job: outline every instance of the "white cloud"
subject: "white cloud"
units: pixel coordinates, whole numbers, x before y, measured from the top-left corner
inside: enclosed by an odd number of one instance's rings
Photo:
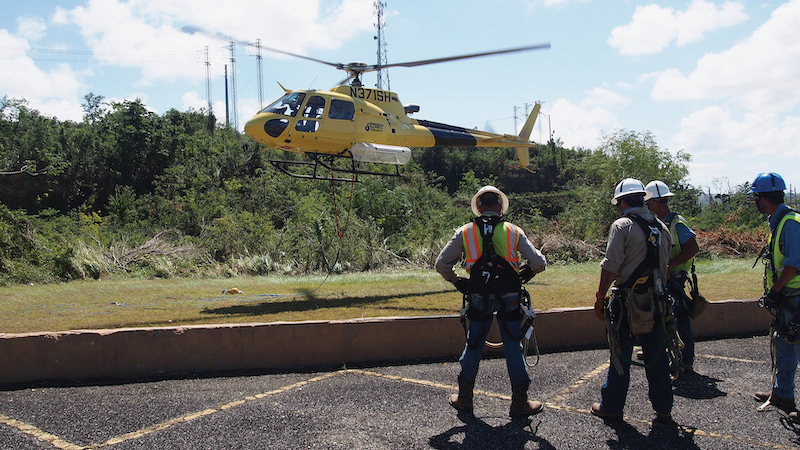
[[[749,113],[739,122],[730,111],[719,106],[710,106],[694,113],[681,120],[679,132],[672,139],[679,147],[688,149],[695,148],[700,149],[692,153],[723,157],[745,153],[756,156],[773,156],[778,155],[790,157],[800,157],[800,148],[796,147],[800,139],[800,117],[788,117],[781,119],[775,115],[760,115]]]
[[[800,167],[795,163],[800,154],[797,144],[800,140],[800,117],[791,116],[782,118],[777,115],[763,115],[748,113],[739,121],[730,110],[718,106],[711,106],[695,112],[680,121],[680,131],[673,136],[670,147],[683,149],[692,155],[694,159],[691,165],[692,179],[708,184],[710,180],[723,174],[728,176],[736,185],[747,181],[760,171],[769,170],[776,171],[800,182]]]
[[[643,6],[637,6],[630,23],[613,29],[607,41],[611,47],[618,48],[621,54],[634,56],[639,55],[659,53],[673,41],[679,46],[702,40],[706,34],[721,28],[732,26],[742,22],[748,18],[744,11],[744,5],[740,2],[726,1],[720,9],[713,3],[702,0],[693,0],[685,11],[676,11],[670,7],[665,8],[655,4]]]
[[[68,64],[60,64],[50,71],[44,71],[36,66],[35,62],[25,54],[31,48],[26,40],[11,35],[5,30],[0,29],[0,48],[8,49],[4,54],[4,65],[15,69],[0,71],[0,84],[11,96],[24,98],[28,101],[31,108],[47,112],[48,115],[55,115],[63,120],[79,120],[83,117],[79,98],[85,86],[81,80],[83,74],[73,71]]]
[[[193,91],[186,92],[182,97],[182,103],[181,110],[186,111],[190,109],[194,110],[199,111],[204,108],[207,108],[207,101],[200,97],[196,91],[192,90]]]
[[[675,68],[653,75],[656,81],[651,96],[658,100],[730,99],[739,102],[748,109],[763,114],[791,111],[800,101],[800,92],[797,81],[800,76],[800,26],[800,0],[793,0],[776,9],[771,18],[746,39],[723,52],[706,54],[698,62],[695,70],[687,76]]]
[[[41,39],[45,34],[47,28],[44,22],[41,18],[25,16],[27,17],[21,17],[17,19],[17,35],[29,41],[35,41]]]
[[[90,0],[86,6],[80,6],[68,11],[58,11],[53,21],[78,25],[84,38],[102,64],[142,68],[143,84],[157,80],[200,79],[206,75],[201,65],[205,62],[204,48],[208,48],[213,70],[222,72],[220,61],[230,58],[229,50],[223,49],[231,40],[244,45],[261,37],[263,45],[298,53],[310,48],[334,48],[355,34],[372,28],[372,0],[345,0],[334,6],[322,7],[320,0],[243,0],[235,2],[221,2],[213,0],[144,0],[125,2],[114,0]],[[203,32],[191,34],[180,30],[187,26]]]
[[[565,99],[560,99],[555,102],[548,113],[555,118],[569,118],[568,121],[552,123],[554,136],[561,139],[566,147],[596,148],[599,143],[599,136],[612,131],[621,127],[619,118],[610,109],[628,105],[632,100],[607,89],[599,87],[586,92],[587,96],[579,104],[575,104]]]

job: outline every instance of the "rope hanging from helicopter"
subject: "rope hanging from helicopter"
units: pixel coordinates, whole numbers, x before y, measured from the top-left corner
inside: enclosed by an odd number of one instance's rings
[[[335,268],[339,258],[343,239],[348,226],[352,211],[352,202],[354,191],[354,187],[356,180],[355,175],[349,180],[344,180],[350,182],[350,188],[347,215],[344,227],[341,228],[339,222],[339,214],[338,205],[336,199],[336,181],[342,181],[342,178],[336,178],[331,173],[331,193],[333,201],[335,224],[335,234],[338,242],[338,246],[333,263],[328,264],[328,272],[320,283],[314,288],[310,290],[293,294],[262,294],[248,295],[238,301],[243,302],[261,298],[287,298],[310,295],[319,289],[325,283],[332,273]],[[236,288],[229,290],[223,290],[222,294],[233,293],[242,293]],[[210,300],[219,300],[223,297],[218,297]],[[326,263],[328,258],[323,258]]]
[[[497,148],[492,148],[494,155],[498,162],[499,162],[503,165],[508,168],[515,169],[523,169],[525,168],[521,165],[523,164],[515,165],[511,165],[502,159],[500,157],[497,152]]]

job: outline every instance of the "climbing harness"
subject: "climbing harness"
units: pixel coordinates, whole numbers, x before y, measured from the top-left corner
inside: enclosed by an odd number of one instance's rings
[[[492,239],[494,230],[502,226],[503,219],[498,216],[481,216],[473,219],[473,227],[476,227],[481,237],[483,250],[481,255],[470,268],[470,279],[468,292],[463,294],[460,319],[468,347],[473,348],[477,347],[477,342],[469,343],[466,319],[481,323],[481,336],[496,313],[498,325],[503,328],[503,332],[523,344],[523,354],[527,355],[529,343],[532,337],[537,357],[536,366],[540,356],[535,334],[534,321],[535,313],[532,307],[530,295],[523,285],[533,277],[533,272],[529,269],[517,272],[508,261],[496,253]],[[507,303],[510,293],[519,293],[516,302],[519,308],[507,310]],[[472,293],[480,294],[483,300],[481,309],[470,304],[470,297]],[[520,329],[516,334],[508,328],[508,322],[520,320],[524,319]],[[484,345],[490,348],[502,348],[504,343],[485,341]],[[501,305],[500,311],[494,312],[489,309],[493,298]]]

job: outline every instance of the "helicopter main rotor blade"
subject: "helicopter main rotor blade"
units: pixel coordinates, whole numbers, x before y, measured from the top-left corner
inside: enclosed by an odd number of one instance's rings
[[[507,53],[545,49],[551,48],[549,43],[544,43],[530,46],[493,51],[456,56],[439,58],[433,59],[402,63],[396,63],[386,64],[379,66],[374,66],[376,70],[393,67],[414,67],[424,65],[463,59],[480,57]]]
[[[292,53],[276,49],[265,47],[261,47],[264,49],[275,52],[299,58],[316,62],[331,66],[339,69],[343,69],[345,65],[340,63],[333,63],[317,59],[310,57]]]

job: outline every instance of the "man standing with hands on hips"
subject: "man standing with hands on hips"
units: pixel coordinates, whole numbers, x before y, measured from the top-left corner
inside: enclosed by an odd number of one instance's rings
[[[459,228],[437,257],[435,267],[444,279],[452,283],[465,296],[466,316],[469,320],[466,346],[460,358],[461,371],[458,377],[459,392],[450,396],[450,405],[462,413],[473,413],[473,390],[484,345],[496,311],[512,389],[512,400],[509,412],[510,417],[523,417],[540,413],[544,408],[541,402],[528,400],[527,393],[531,380],[527,372],[527,364],[523,353],[520,332],[524,315],[521,310],[522,286],[520,271],[527,272],[527,278],[545,270],[547,264],[544,256],[530,241],[522,229],[502,218],[508,208],[508,199],[503,192],[492,186],[484,186],[472,197],[471,208],[476,217],[470,222]],[[469,279],[458,276],[452,268],[463,258]],[[527,262],[523,268],[520,254]]]

